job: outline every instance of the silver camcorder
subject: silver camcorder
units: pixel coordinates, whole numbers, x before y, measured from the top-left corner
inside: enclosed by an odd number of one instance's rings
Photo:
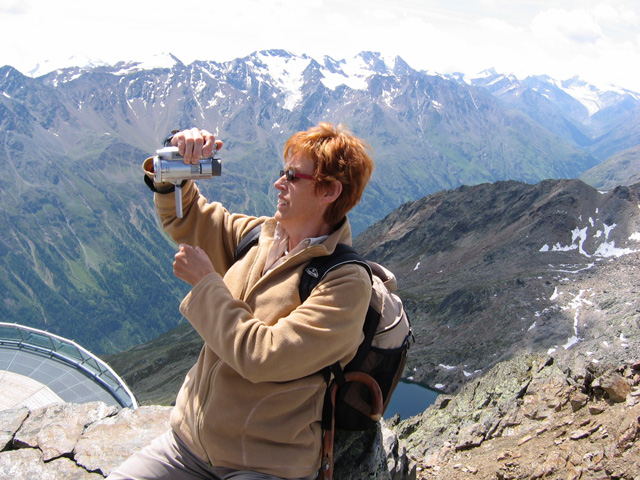
[[[176,216],[181,219],[183,215],[182,206],[182,183],[186,180],[208,179],[217,176],[221,176],[221,164],[220,159],[214,158],[216,151],[215,149],[210,158],[201,158],[197,164],[185,164],[182,157],[178,152],[178,147],[166,147],[156,151],[156,156],[152,157],[153,178],[155,183],[173,183],[175,188]]]

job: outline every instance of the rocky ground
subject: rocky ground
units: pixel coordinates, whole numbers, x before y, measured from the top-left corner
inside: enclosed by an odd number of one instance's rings
[[[442,396],[421,415],[402,421],[393,418],[369,434],[337,434],[335,480],[377,479],[382,480],[428,479],[492,480],[557,479],[569,480],[640,479],[640,363],[612,368],[583,364],[582,369],[573,364],[571,369],[550,357],[527,355],[498,364],[485,378],[472,381],[454,396]],[[0,479],[98,480],[168,427],[169,407],[144,406],[134,411],[93,403],[82,405],[54,405],[33,411],[22,408],[0,412]]]
[[[571,376],[547,357],[523,357],[495,367],[495,378],[470,384],[454,397],[442,397],[422,415],[400,423],[396,428],[410,458],[415,462],[417,479],[439,479],[510,480],[547,478],[552,479],[640,479],[640,364],[606,371],[594,378],[591,374],[579,377]]]
[[[142,407],[135,410],[117,408],[96,402],[84,404],[56,404],[33,411],[23,408],[0,411],[0,480],[96,480],[104,478],[130,455],[144,446],[154,438],[168,429],[170,407]]]

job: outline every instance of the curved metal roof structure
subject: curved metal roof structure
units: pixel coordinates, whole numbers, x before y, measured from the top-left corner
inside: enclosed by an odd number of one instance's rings
[[[0,410],[24,405],[30,408],[36,408],[60,401],[71,403],[84,403],[94,401],[101,401],[107,404],[137,409],[138,404],[133,394],[122,379],[105,363],[97,357],[71,340],[40,330],[16,324],[0,322],[0,389],[3,393],[0,397]]]

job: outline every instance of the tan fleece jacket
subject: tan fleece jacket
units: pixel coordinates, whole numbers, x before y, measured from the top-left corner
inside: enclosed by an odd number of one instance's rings
[[[304,303],[300,304],[298,285],[303,268],[313,257],[332,253],[337,243],[352,243],[348,220],[322,244],[311,246],[292,256],[263,276],[263,270],[273,239],[276,223],[273,218],[258,218],[228,213],[219,203],[207,203],[193,183],[189,181],[183,189],[183,219],[175,218],[174,194],[155,195],[155,202],[164,228],[176,242],[200,246],[211,259],[216,271],[200,281],[182,301],[179,309],[206,342],[198,360],[186,377],[171,415],[171,425],[193,453],[214,466],[254,470],[282,477],[293,478],[311,475],[319,469],[321,452],[321,415],[326,384],[319,370],[339,360],[344,365],[353,357],[362,339],[362,328],[371,293],[371,281],[363,267],[350,264],[330,272]],[[258,223],[263,223],[259,244],[234,264],[233,255],[239,240]]]

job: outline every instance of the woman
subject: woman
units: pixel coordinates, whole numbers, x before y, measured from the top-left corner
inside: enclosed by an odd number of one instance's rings
[[[318,372],[339,360],[343,366],[354,356],[362,337],[362,325],[371,295],[371,280],[363,267],[351,263],[329,273],[302,304],[297,292],[302,269],[312,258],[330,254],[338,243],[351,243],[351,231],[346,213],[358,203],[374,167],[367,145],[343,127],[321,122],[318,126],[291,136],[284,148],[285,166],[274,186],[278,191],[277,209],[274,217],[254,217],[230,213],[219,203],[208,203],[191,180],[183,186],[183,218],[177,218],[171,186],[156,186],[155,203],[165,231],[180,245],[174,261],[174,274],[194,287],[180,304],[180,310],[206,342],[195,365],[188,373],[171,413],[171,430],[125,462],[108,478],[161,479],[313,479],[320,465],[322,431],[320,424],[326,382]],[[178,148],[186,163],[195,163],[223,144],[207,131],[192,128],[174,135],[170,143]],[[234,264],[234,252],[244,235],[261,223],[260,241]]]

